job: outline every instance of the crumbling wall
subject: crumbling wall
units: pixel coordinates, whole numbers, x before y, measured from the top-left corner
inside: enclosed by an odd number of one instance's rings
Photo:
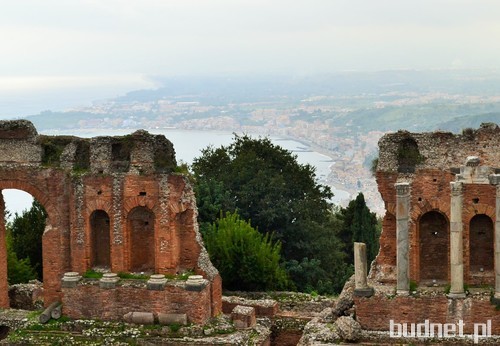
[[[77,272],[81,274],[92,268],[95,252],[100,251],[106,254],[109,246],[109,261],[100,261],[105,265],[109,262],[108,270],[115,272],[129,272],[142,266],[136,262],[146,258],[144,254],[137,255],[139,249],[151,247],[146,270],[153,273],[174,275],[188,270],[202,275],[210,281],[208,290],[210,298],[209,314],[216,315],[221,311],[221,284],[220,275],[209,260],[198,230],[196,202],[192,188],[187,178],[174,172],[176,165],[175,153],[172,143],[162,135],[153,135],[141,130],[125,136],[86,139],[70,136],[39,136],[30,121],[19,120],[14,121],[0,121],[0,190],[11,188],[23,190],[33,195],[45,208],[48,214],[47,224],[43,239],[44,295],[46,305],[61,298],[61,279],[65,272]],[[107,215],[100,220],[109,224],[109,236],[103,237],[109,244],[100,244],[93,229],[92,214]],[[4,234],[5,226],[0,222],[0,273],[6,273],[6,263]],[[134,223],[145,223],[137,229],[149,229],[154,236],[145,238],[141,235],[133,237],[131,228]],[[148,210],[148,219],[131,220],[133,210]],[[7,290],[0,290],[0,307],[8,307]],[[102,296],[89,291],[88,300],[95,300]],[[6,287],[6,275],[1,275],[0,287]],[[150,292],[152,296],[160,293]],[[0,199],[0,211],[3,204]]]
[[[394,283],[396,279],[396,196],[395,183],[406,182],[410,183],[410,212],[409,229],[410,251],[410,279],[419,284],[422,272],[421,263],[426,263],[424,257],[426,244],[423,244],[420,226],[421,218],[427,213],[434,211],[440,213],[450,223],[450,201],[451,195],[450,182],[460,179],[464,181],[462,218],[464,242],[463,250],[465,282],[471,284],[494,284],[494,276],[492,270],[483,270],[480,275],[470,271],[470,233],[469,226],[472,218],[477,214],[485,215],[495,223],[495,186],[488,183],[488,176],[500,172],[500,128],[495,124],[484,124],[478,129],[467,129],[461,134],[454,134],[447,132],[413,133],[402,131],[384,135],[379,142],[379,157],[376,176],[379,191],[385,204],[386,212],[383,222],[379,253],[372,266],[370,278],[380,282]],[[464,166],[470,156],[478,157],[478,166],[470,168]],[[442,249],[447,252],[446,256],[448,263],[441,263],[449,268],[449,250]],[[472,172],[478,176],[473,182],[469,176]]]

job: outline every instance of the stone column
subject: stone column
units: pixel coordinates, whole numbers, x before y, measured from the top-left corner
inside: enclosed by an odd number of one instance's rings
[[[451,287],[448,297],[453,298],[464,298],[465,296],[464,289],[463,270],[463,224],[462,220],[463,198],[463,182],[450,182],[451,190],[450,219],[450,252],[451,274]]]
[[[397,242],[397,281],[396,294],[409,294],[410,285],[409,284],[409,218],[410,196],[410,187],[409,183],[395,183],[397,198],[396,202]]]
[[[365,243],[355,242],[354,245],[354,256],[355,278],[355,283],[354,296],[362,296],[369,297],[373,295],[373,288],[369,287],[367,283],[367,266],[366,245]]]
[[[7,277],[7,257],[6,238],[6,234],[4,216],[4,203],[3,196],[0,189],[0,308],[9,308],[8,286]]]
[[[496,205],[495,228],[495,238],[494,251],[495,283],[495,289],[494,300],[496,304],[500,303],[500,174],[495,174],[490,176],[490,183],[496,186]]]

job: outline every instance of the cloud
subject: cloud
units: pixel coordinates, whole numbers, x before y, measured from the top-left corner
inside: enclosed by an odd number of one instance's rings
[[[112,0],[48,1],[19,0],[3,5],[0,15],[0,44],[2,51],[0,58],[0,75],[188,74],[237,72],[242,73],[293,73],[304,70],[318,73],[346,69],[372,69],[446,67],[453,61],[460,60],[464,67],[498,67],[500,63],[500,52],[496,43],[500,40],[500,31],[496,15],[500,10],[500,3],[490,0],[424,0],[417,2],[394,0],[367,1],[357,0],[266,1],[262,0]]]

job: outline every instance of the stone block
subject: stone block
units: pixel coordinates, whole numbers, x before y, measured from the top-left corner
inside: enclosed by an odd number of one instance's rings
[[[188,323],[187,315],[185,314],[173,313],[158,313],[158,320],[159,324],[163,325],[178,324],[183,325],[187,325]]]
[[[231,314],[231,319],[237,329],[242,329],[251,328],[255,327],[256,323],[255,309],[252,307],[237,305],[233,310]]]
[[[154,314],[149,312],[129,312],[123,316],[123,320],[128,323],[138,324],[149,325],[154,324],[155,320],[154,318]]]
[[[203,279],[203,276],[199,275],[191,275],[186,282],[186,290],[189,291],[196,291],[200,292],[207,286],[208,282],[207,280]]]

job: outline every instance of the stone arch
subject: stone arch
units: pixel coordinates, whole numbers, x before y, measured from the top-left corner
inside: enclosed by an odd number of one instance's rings
[[[152,210],[144,206],[137,206],[130,211],[127,216],[127,225],[129,244],[129,270],[132,272],[154,272],[155,266],[155,215]]]
[[[47,225],[55,225],[59,224],[54,220],[59,220],[60,217],[58,209],[54,206],[49,197],[49,192],[44,192],[36,186],[23,180],[0,180],[0,191],[6,189],[15,189],[24,191],[32,195],[45,209],[47,213]]]
[[[403,173],[415,173],[415,166],[422,161],[422,157],[419,150],[417,142],[411,136],[407,136],[401,140],[398,144],[397,155],[398,168],[398,172]]]
[[[18,179],[8,179],[0,178],[0,191],[6,189],[15,189],[24,191],[32,195],[44,208],[47,214],[45,230],[42,236],[42,249],[51,248],[52,252],[42,251],[43,282],[44,292],[44,300],[45,304],[50,304],[53,300],[58,299],[59,293],[60,279],[59,275],[67,269],[69,257],[69,250],[64,249],[61,245],[69,243],[69,238],[63,228],[67,225],[61,216],[63,211],[60,211],[55,205],[50,192],[42,188],[44,187],[48,188],[44,183],[46,177],[42,177],[24,172],[18,175],[10,173],[11,176],[18,176]],[[4,277],[0,278],[0,291],[5,290],[5,296],[0,293],[0,307],[8,308],[9,304],[7,278],[7,264],[5,258],[5,264],[0,263],[0,266],[5,265],[5,273]],[[2,198],[0,217],[4,218],[4,203]],[[5,225],[2,220],[0,233],[5,233]],[[5,241],[4,244],[0,244],[0,250],[5,247]]]
[[[477,214],[470,220],[469,227],[469,250],[470,254],[469,259],[469,266],[471,274],[492,271],[494,270],[494,231],[492,218],[485,214]]]
[[[130,213],[134,208],[139,207],[144,207],[156,213],[158,212],[157,207],[154,200],[153,199],[149,197],[145,197],[135,196],[136,197],[127,198],[124,202],[124,209],[126,213]]]
[[[444,284],[448,281],[449,271],[449,257],[450,233],[449,222],[445,214],[437,210],[433,210],[422,214],[418,220],[418,227],[419,259],[419,272],[420,282]]]
[[[108,214],[106,211],[97,209],[90,214],[90,225],[91,253],[91,267],[97,267],[110,268],[111,264],[111,250],[110,219]]]

